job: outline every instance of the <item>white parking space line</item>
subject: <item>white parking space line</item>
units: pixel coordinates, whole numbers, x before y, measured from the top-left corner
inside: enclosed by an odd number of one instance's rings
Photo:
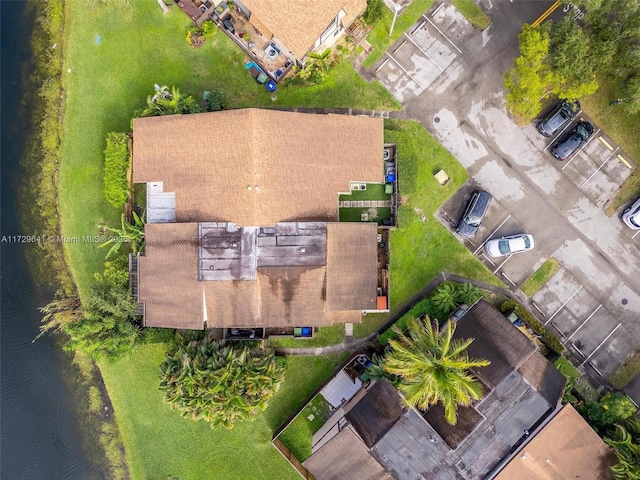
[[[600,127],[582,146],[578,151],[574,153],[572,157],[562,168],[562,170],[569,166],[569,165],[578,155],[590,142],[600,131]]]
[[[500,272],[503,277],[510,283],[515,287],[516,287],[516,285],[504,272]]]
[[[595,314],[603,305],[601,303],[587,318],[567,339],[562,343],[565,344],[582,328]]]
[[[580,185],[580,188],[584,187],[596,174],[599,170],[603,168],[606,164],[613,156],[615,153],[615,149],[614,152],[610,154],[600,166]]]
[[[489,258],[491,257],[489,257],[483,253],[481,254],[490,264],[491,262],[491,265],[495,267],[497,265]]]
[[[388,53],[386,53],[391,60],[408,76],[418,85],[423,89],[427,88],[425,87],[419,82],[418,82],[416,78],[412,75],[394,58]]]
[[[547,325],[566,305],[583,287],[581,284],[580,286],[552,315],[543,325]]]
[[[546,151],[549,147],[555,143],[569,126],[571,126],[572,122],[569,122],[553,139],[542,151]],[[581,108],[576,115],[577,116],[582,112]]]
[[[506,264],[508,260],[512,257],[514,256],[512,255],[510,255],[506,257],[506,259],[492,272],[495,274],[502,268],[504,264]],[[515,284],[514,285],[515,287]]]
[[[633,240],[639,233],[640,235],[640,230],[636,232],[632,237]]]
[[[602,346],[615,332],[615,331],[623,324],[619,323],[618,324],[605,338],[596,348],[581,364],[582,367],[589,359],[593,357],[593,356]]]
[[[459,49],[443,32],[427,17],[423,14],[423,18],[425,18],[441,35],[457,50],[460,54],[463,51]]]
[[[511,215],[510,213],[503,221],[487,236],[486,240],[482,242],[480,246],[472,253],[476,255],[485,244],[488,240],[489,241],[494,234],[510,219]]]
[[[442,72],[444,72],[444,70],[441,66],[436,63],[434,59],[429,56],[427,52],[421,48],[418,44],[405,33],[404,32],[404,36],[417,48]]]

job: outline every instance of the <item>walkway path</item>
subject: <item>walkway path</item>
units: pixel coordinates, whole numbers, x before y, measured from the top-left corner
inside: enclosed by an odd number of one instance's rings
[[[365,337],[361,338],[355,338],[347,335],[342,343],[322,347],[298,348],[275,348],[276,355],[297,355],[316,356],[342,352],[346,351],[353,352],[364,347],[366,344],[376,342],[378,335],[386,330],[411,309],[413,305],[427,297],[442,283],[446,281],[450,281],[460,283],[469,283],[482,290],[505,296],[517,301],[522,301],[514,293],[507,289],[495,286],[449,273],[443,272],[417,294],[406,302],[390,316],[388,320],[376,330]]]

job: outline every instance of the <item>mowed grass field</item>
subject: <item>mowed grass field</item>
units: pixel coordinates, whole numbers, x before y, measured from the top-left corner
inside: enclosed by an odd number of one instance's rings
[[[186,43],[186,31],[191,21],[174,5],[166,16],[154,0],[131,2],[67,2],[64,84],[66,94],[59,187],[62,234],[73,241],[65,246],[67,260],[81,295],[85,295],[95,272],[101,271],[105,250],[97,248],[97,244],[82,241],[83,236],[95,236],[98,232],[97,224],[119,225],[121,212],[107,204],[103,197],[103,156],[106,134],[111,131],[126,132],[131,130],[130,122],[134,111],[144,106],[146,97],[152,93],[154,83],[175,87],[200,99],[203,91],[215,88],[221,89],[228,95],[228,108],[253,107],[347,107],[390,110],[401,107],[379,83],[369,84],[360,78],[347,61],[337,66],[323,85],[309,87],[293,86],[278,88],[276,102],[264,86],[256,84],[247,73],[244,65],[248,57],[220,30],[201,47],[195,50]]]
[[[158,388],[160,369],[167,348],[165,344],[144,345],[130,357],[115,364],[99,364],[114,408],[116,419],[125,443],[127,460],[134,479],[166,479],[168,475],[184,480],[216,479],[221,480],[297,480],[300,476],[271,444],[272,432],[285,421],[332,372],[345,356],[335,355],[323,357],[290,357],[285,381],[265,412],[259,414],[255,421],[238,423],[232,430],[211,430],[207,424],[182,417],[163,402],[163,394]]]

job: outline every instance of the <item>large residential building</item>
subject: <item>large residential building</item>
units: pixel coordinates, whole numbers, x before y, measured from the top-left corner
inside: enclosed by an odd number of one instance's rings
[[[335,323],[360,322],[363,311],[388,310],[388,243],[385,228],[394,222],[395,172],[384,159],[383,128],[381,119],[336,115],[319,115],[269,110],[247,109],[208,113],[134,119],[133,132],[133,183],[146,186],[145,253],[132,263],[133,290],[142,309],[144,326],[192,329],[214,328],[249,329],[253,334],[291,334],[304,331],[300,336],[309,336],[315,328]],[[366,193],[380,200],[348,200]]]
[[[406,480],[426,479],[435,480],[479,480],[495,476],[522,446],[527,443],[560,408],[559,404],[566,379],[537,349],[531,341],[485,300],[481,299],[458,320],[454,339],[475,338],[468,350],[470,358],[483,358],[491,361],[490,366],[471,369],[484,387],[484,397],[467,407],[459,407],[456,426],[446,422],[442,406],[437,404],[424,411],[408,407],[398,392],[385,380],[363,382],[360,389],[342,389],[343,394],[333,395],[344,399],[334,410],[327,422],[314,434],[311,447],[312,455],[303,462],[303,467],[318,480],[373,480],[391,478]],[[544,478],[548,477],[505,476],[510,479]],[[531,454],[540,455],[531,444]]]

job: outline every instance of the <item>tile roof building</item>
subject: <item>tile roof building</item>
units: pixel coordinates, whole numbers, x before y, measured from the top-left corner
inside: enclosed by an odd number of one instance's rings
[[[371,458],[396,478],[410,480],[425,478],[432,480],[480,480],[495,475],[514,451],[532,435],[536,434],[541,424],[557,410],[564,388],[565,380],[561,373],[540,354],[530,340],[487,302],[482,298],[458,320],[454,338],[476,338],[467,351],[470,357],[491,360],[491,366],[474,369],[473,372],[485,386],[485,397],[468,407],[459,407],[457,425],[450,425],[445,421],[442,405],[436,405],[425,411],[407,408],[399,393],[385,380],[379,380],[368,387],[364,394],[357,394],[334,414],[314,436],[311,456],[303,465],[319,480],[334,478],[325,474],[324,466],[333,465],[326,452],[334,452],[348,458],[350,453],[332,448],[333,436],[349,428],[357,435],[359,451],[366,447]],[[504,479],[537,478],[515,475]],[[361,463],[359,458],[354,460],[354,469]]]
[[[382,119],[332,115],[317,115],[267,110],[249,109],[134,119],[133,132],[133,182],[147,184],[147,224],[145,230],[145,253],[136,262],[137,297],[144,310],[144,326],[193,329],[212,327],[317,327],[339,322],[360,322],[362,310],[377,310],[378,262],[377,223],[338,223],[338,193],[350,193],[350,182],[384,183]]]

